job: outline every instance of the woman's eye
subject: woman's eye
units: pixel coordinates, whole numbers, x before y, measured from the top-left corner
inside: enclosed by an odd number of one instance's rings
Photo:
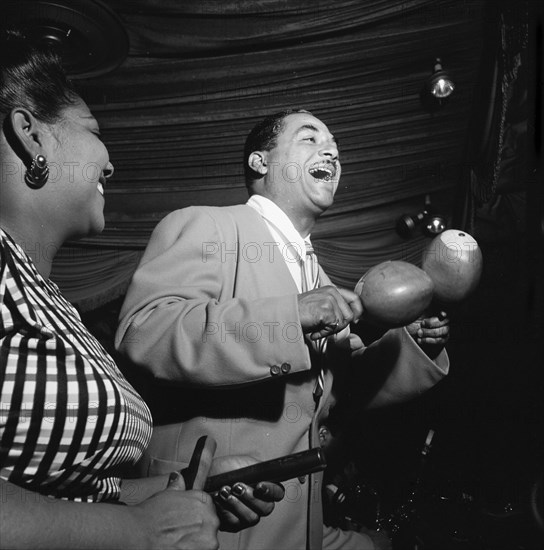
[[[308,141],[315,142],[315,138],[312,136],[308,136],[303,138],[304,141]]]

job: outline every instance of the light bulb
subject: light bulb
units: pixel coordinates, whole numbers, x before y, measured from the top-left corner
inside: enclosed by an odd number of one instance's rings
[[[452,94],[455,88],[455,86],[452,81],[446,78],[440,77],[437,81],[433,83],[431,88],[431,92],[435,97],[440,98],[445,98]]]

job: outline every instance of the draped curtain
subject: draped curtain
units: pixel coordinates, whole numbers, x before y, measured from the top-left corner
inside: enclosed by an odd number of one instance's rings
[[[334,206],[321,217],[312,236],[323,267],[335,283],[352,288],[369,267],[387,259],[403,259],[418,264],[424,239],[420,236],[406,242],[395,233],[395,222],[401,214],[422,211],[425,194],[447,217],[451,216],[455,191],[463,171],[465,143],[482,45],[483,1],[437,1],[323,0],[195,1],[112,0],[108,3],[121,17],[130,37],[130,56],[115,73],[79,83],[81,91],[97,117],[116,172],[106,191],[106,229],[102,234],[64,247],[56,258],[52,276],[69,298],[87,311],[123,294],[154,226],[171,210],[192,205],[228,205],[247,201],[242,165],[243,141],[253,125],[265,115],[289,107],[304,107],[323,120],[339,140],[343,173]],[[440,57],[456,83],[456,93],[441,109],[426,110],[419,98],[424,81],[430,74],[436,57]]]
[[[486,39],[481,57],[477,91],[472,107],[471,123],[467,144],[467,159],[463,181],[464,195],[458,223],[473,233],[477,231],[476,218],[495,218],[499,226],[505,223],[497,213],[506,208],[512,212],[514,217],[524,218],[524,194],[534,164],[528,156],[528,127],[530,110],[528,92],[529,87],[528,54],[529,30],[529,3],[523,0],[514,4],[506,0],[500,0],[486,5],[485,26]]]

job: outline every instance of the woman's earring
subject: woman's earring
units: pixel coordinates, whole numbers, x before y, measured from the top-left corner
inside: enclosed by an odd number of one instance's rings
[[[39,189],[45,185],[48,179],[49,173],[49,168],[46,159],[43,155],[36,155],[32,161],[30,167],[26,171],[24,180],[28,186],[33,189]]]

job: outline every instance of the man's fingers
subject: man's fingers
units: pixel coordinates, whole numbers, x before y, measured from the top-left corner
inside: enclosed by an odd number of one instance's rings
[[[348,289],[338,287],[337,289],[349,307],[353,318],[349,321],[358,321],[363,313],[363,308],[361,300],[359,295],[352,291]]]
[[[419,346],[444,346],[447,342],[449,339],[449,337],[435,338],[426,337],[424,338],[419,338],[416,340]]]
[[[419,328],[417,332],[417,336],[421,338],[441,338],[449,335],[449,326],[440,326],[436,328]]]
[[[417,343],[421,345],[423,344],[428,345],[443,345],[449,340],[450,332],[449,326],[440,326],[437,328],[419,328],[417,332],[414,336]]]
[[[440,315],[438,316],[424,318],[421,322],[422,326],[430,329],[435,328],[443,327],[449,325],[449,319],[445,316]]]
[[[352,321],[359,318],[362,313],[362,306],[359,297],[353,292],[346,289],[338,289],[331,285],[298,295],[298,302],[302,328],[305,332],[310,334],[313,340],[329,336],[341,331]]]
[[[335,331],[341,330],[357,317],[358,318],[362,313],[362,306],[359,296],[350,290],[331,286],[321,287],[328,292],[335,311],[335,317],[334,322],[329,324],[335,326]],[[336,321],[338,321],[338,325],[336,325]]]

